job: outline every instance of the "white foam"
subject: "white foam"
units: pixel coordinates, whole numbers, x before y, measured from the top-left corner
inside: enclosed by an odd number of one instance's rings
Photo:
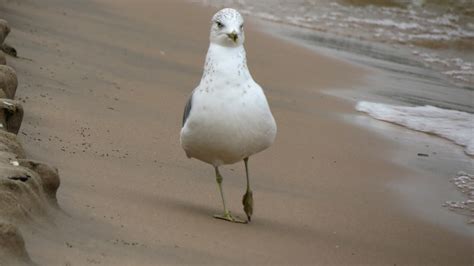
[[[376,119],[390,122],[404,126],[411,129],[437,135],[453,141],[457,144],[465,147],[465,152],[470,155],[474,155],[474,115],[464,112],[439,108],[432,106],[419,106],[415,107],[401,106],[397,106],[378,103],[367,102],[361,101],[356,106],[357,111],[365,112]]]
[[[466,199],[462,201],[446,201],[444,206],[449,208],[449,209],[466,215],[470,218],[469,223],[474,223],[474,176],[464,172],[460,171],[457,176],[451,179],[451,181],[457,188],[460,191],[466,196]]]
[[[403,22],[395,21],[391,19],[371,19],[363,18],[349,17],[344,20],[347,22],[362,23],[379,26],[392,27],[399,29],[405,30],[408,29],[418,29],[422,27],[419,24],[411,22],[412,23],[407,23]]]

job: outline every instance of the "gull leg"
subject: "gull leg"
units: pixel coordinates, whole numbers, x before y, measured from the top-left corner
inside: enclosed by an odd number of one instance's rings
[[[220,219],[232,222],[239,223],[246,223],[246,221],[241,220],[237,218],[234,218],[228,210],[226,206],[225,199],[222,187],[222,181],[223,179],[218,169],[218,167],[215,167],[216,179],[222,200],[224,210],[224,214],[222,215],[214,215],[214,218]]]
[[[249,176],[248,165],[248,158],[245,158],[244,160],[246,173],[247,185],[247,189],[242,199],[242,203],[244,206],[244,210],[247,216],[249,222],[251,221],[251,217],[253,213],[253,193],[250,188]]]

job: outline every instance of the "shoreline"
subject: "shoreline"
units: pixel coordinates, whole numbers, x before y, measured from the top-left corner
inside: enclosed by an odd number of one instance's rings
[[[356,103],[367,100],[398,105],[417,105],[417,102],[410,102],[407,97],[398,99],[380,92],[388,91],[377,87],[383,86],[384,82],[395,83],[397,79],[393,75],[406,76],[408,81],[404,85],[414,89],[420,86],[426,90],[431,88],[423,86],[422,82],[439,82],[441,89],[451,89],[447,86],[453,86],[432,70],[413,65],[413,70],[403,73],[398,70],[403,64],[378,58],[372,58],[367,54],[358,54],[342,49],[330,48],[310,39],[321,33],[289,25],[281,25],[281,23],[254,18],[258,23],[262,32],[298,46],[348,63],[356,67],[360,67],[366,72],[364,82],[348,88],[342,87],[333,87],[320,91],[320,93],[343,99],[353,109],[339,114],[339,119],[347,123],[376,133],[386,141],[392,143],[397,146],[387,160],[409,170],[409,174],[401,180],[390,181],[388,185],[401,201],[400,205],[414,215],[434,224],[442,224],[446,228],[458,233],[466,233],[474,236],[474,227],[467,222],[473,217],[455,213],[442,206],[448,201],[463,201],[465,196],[452,184],[451,179],[456,176],[459,171],[474,173],[473,158],[464,152],[464,147],[457,144],[448,139],[376,119],[367,114],[357,111],[355,107]],[[448,102],[453,99],[447,99],[445,103],[439,98],[433,98],[434,105],[472,113],[474,106],[468,104],[470,91],[457,87],[462,93],[460,98],[467,104],[455,106]],[[419,158],[418,153],[427,154],[431,158]],[[422,191],[417,191],[410,187],[415,184]],[[421,82],[410,79],[410,75],[419,78]],[[380,46],[380,52],[389,47]],[[435,206],[426,202],[437,202]],[[424,104],[430,103],[426,97]],[[307,39],[300,36],[306,33]],[[423,217],[420,213],[424,213],[427,217]],[[438,185],[430,184],[431,181]]]
[[[177,142],[181,113],[187,96],[199,80],[207,46],[208,22],[214,10],[187,3],[152,3],[145,1],[131,4],[126,1],[89,2],[81,6],[49,0],[39,6],[4,4],[12,12],[9,19],[19,26],[12,34],[19,51],[33,62],[15,61],[15,67],[22,72],[21,97],[29,97],[25,105],[32,112],[26,115],[21,141],[30,157],[53,162],[60,169],[63,183],[58,193],[59,206],[69,215],[57,215],[52,228],[26,229],[25,238],[32,260],[45,265],[69,263],[90,264],[97,262],[108,264],[205,263],[316,263],[324,264],[347,263],[401,264],[414,263],[445,264],[449,262],[468,263],[470,238],[423,221],[402,210],[396,201],[387,197],[386,183],[405,175],[407,171],[377,155],[397,147],[379,136],[340,121],[337,114],[352,113],[352,107],[342,100],[313,91],[315,87],[321,90],[333,86],[351,86],[354,82],[362,83],[360,71],[342,61],[334,60],[260,33],[251,25],[246,37],[249,66],[256,81],[264,86],[280,130],[274,147],[251,160],[257,204],[255,219],[249,226],[237,226],[212,219],[212,213],[220,209],[218,197],[209,167],[194,160],[187,160]],[[223,170],[225,187],[231,209],[239,214],[243,179],[241,165],[232,165]],[[323,79],[304,71],[312,68],[315,61]],[[47,62],[47,68],[39,69],[38,62]],[[295,73],[283,79],[289,68]],[[182,10],[189,12],[193,16],[182,16]]]
[[[302,39],[319,43],[326,47],[334,48],[340,51],[348,51],[358,55],[363,54],[373,58],[380,58],[405,65],[415,66],[427,68],[444,81],[458,87],[474,89],[472,81],[468,75],[472,75],[473,46],[468,44],[469,40],[472,36],[472,19],[469,15],[469,6],[465,2],[467,10],[452,8],[442,7],[441,3],[427,3],[423,4],[403,3],[394,6],[386,5],[388,2],[376,4],[371,1],[365,1],[358,4],[350,1],[340,1],[336,2],[324,1],[295,1],[291,4],[277,4],[272,0],[265,0],[267,4],[251,3],[230,0],[226,3],[240,10],[246,15],[286,28],[293,28],[293,38]],[[208,0],[199,2],[206,6],[224,7],[219,1]],[[436,28],[436,33],[428,32],[429,28]],[[306,31],[314,34],[298,34]],[[449,24],[450,29],[446,28]]]
[[[323,54],[349,63],[370,73],[365,79],[365,84],[358,84],[350,88],[357,92],[352,92],[344,88],[332,88],[327,93],[349,101],[368,100],[379,101],[386,103],[413,105],[431,105],[442,108],[474,113],[474,107],[470,101],[474,87],[453,84],[446,77],[434,70],[411,58],[411,54],[404,50],[400,51],[388,44],[371,44],[362,40],[355,40],[345,37],[340,37],[294,26],[255,18],[263,32],[278,38],[313,51],[318,54]],[[450,99],[444,99],[443,90],[453,90],[449,95]],[[414,91],[413,88],[418,88],[419,92]]]

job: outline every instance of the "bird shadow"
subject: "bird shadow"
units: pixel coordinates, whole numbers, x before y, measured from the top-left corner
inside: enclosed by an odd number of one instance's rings
[[[186,200],[169,197],[162,196],[158,196],[153,199],[153,202],[164,207],[165,208],[174,210],[179,212],[184,213],[190,214],[202,217],[208,217],[218,211],[208,206],[199,204],[199,203],[187,201]]]
[[[172,212],[188,217],[194,221],[197,219],[205,222],[220,223],[224,225],[235,225],[235,224],[213,218],[213,215],[222,211],[218,208],[183,199],[160,195],[158,196],[154,195],[149,199],[149,203],[161,210],[169,210]],[[316,232],[305,226],[300,226],[290,223],[286,223],[283,221],[274,220],[267,217],[258,217],[257,214],[250,223],[246,224],[251,231],[257,231],[270,233],[275,232],[285,232],[285,234],[291,234],[308,237],[309,236],[320,236],[320,232]],[[243,219],[243,217],[237,213],[233,213],[234,216]]]

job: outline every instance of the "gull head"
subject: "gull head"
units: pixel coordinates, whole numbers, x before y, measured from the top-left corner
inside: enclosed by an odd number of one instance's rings
[[[224,8],[215,14],[212,19],[212,23],[210,35],[210,42],[223,46],[230,47],[235,47],[243,45],[245,39],[244,30],[244,21],[242,16],[237,10],[229,8]]]

